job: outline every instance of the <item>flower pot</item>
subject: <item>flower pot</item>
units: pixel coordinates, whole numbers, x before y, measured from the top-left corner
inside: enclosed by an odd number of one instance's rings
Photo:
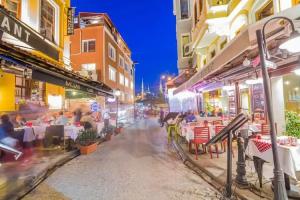
[[[112,134],[110,133],[105,136],[105,141],[107,141],[111,140]]]
[[[88,146],[80,146],[80,152],[82,155],[86,155],[91,153],[95,151],[96,151],[97,147],[97,143],[93,143],[95,144],[92,144]]]
[[[119,127],[115,129],[115,133],[117,134],[121,133],[122,128]]]

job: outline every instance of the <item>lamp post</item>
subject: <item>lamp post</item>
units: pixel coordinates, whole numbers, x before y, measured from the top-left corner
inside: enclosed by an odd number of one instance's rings
[[[286,42],[282,44],[279,48],[288,50],[289,51],[295,53],[297,50],[300,51],[299,47],[294,46],[299,46],[299,42],[300,38],[296,33],[294,25],[291,19],[284,17],[274,17],[269,20],[264,24],[263,28],[256,31],[259,53],[261,64],[263,80],[264,89],[266,101],[266,105],[268,116],[270,123],[270,129],[271,133],[270,134],[271,138],[272,148],[274,167],[274,200],[288,200],[287,193],[285,187],[284,177],[283,172],[280,166],[276,136],[276,130],[274,120],[274,115],[271,96],[270,82],[270,78],[268,73],[267,64],[268,52],[266,44],[265,31],[266,25],[271,21],[277,19],[282,19],[286,20],[291,24],[292,30],[292,36],[291,40]]]
[[[119,97],[121,94],[120,89],[116,89],[114,92],[114,93],[116,100],[116,128],[118,128],[118,109],[119,101]]]

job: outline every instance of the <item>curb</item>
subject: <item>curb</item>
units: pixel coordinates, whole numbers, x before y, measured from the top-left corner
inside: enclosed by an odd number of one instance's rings
[[[52,163],[46,168],[36,175],[27,178],[23,181],[22,185],[13,189],[10,193],[5,196],[5,200],[6,199],[14,200],[21,199],[34,189],[57,169],[71,160],[80,155],[80,151],[79,150],[76,150],[69,152],[64,156],[57,161],[53,163]]]
[[[200,166],[195,162],[187,155],[179,144],[174,140],[172,140],[172,144],[177,153],[180,157],[185,165],[190,169],[192,170],[203,179],[219,191],[223,191],[225,186],[223,182],[219,179],[217,178],[210,172],[204,168]],[[234,196],[235,194],[238,199],[245,200],[254,200],[253,198],[249,198],[248,194],[243,194],[245,190],[240,189],[233,181],[233,187],[235,187],[234,192],[233,190]],[[269,199],[271,200],[273,198],[268,198],[261,196],[260,196],[253,192],[248,191],[257,196],[258,197],[254,199]]]

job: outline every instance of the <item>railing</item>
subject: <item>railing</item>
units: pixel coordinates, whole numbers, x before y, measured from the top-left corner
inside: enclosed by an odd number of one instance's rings
[[[225,190],[224,195],[226,198],[230,199],[232,195],[232,187],[231,189],[232,183],[232,138],[236,131],[241,128],[244,124],[248,122],[249,119],[247,115],[243,113],[241,113],[235,117],[221,132],[214,137],[206,144],[207,146],[215,144],[219,142],[227,139],[227,177],[226,186]]]

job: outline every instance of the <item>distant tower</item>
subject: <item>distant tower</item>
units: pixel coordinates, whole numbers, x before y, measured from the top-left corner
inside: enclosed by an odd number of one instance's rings
[[[159,91],[161,95],[162,93],[163,95],[163,88],[162,81],[160,81]]]
[[[144,98],[144,85],[143,78],[142,78],[141,91],[141,96],[143,100]]]
[[[148,86],[147,94],[148,92],[150,94],[151,93],[149,85]]]

